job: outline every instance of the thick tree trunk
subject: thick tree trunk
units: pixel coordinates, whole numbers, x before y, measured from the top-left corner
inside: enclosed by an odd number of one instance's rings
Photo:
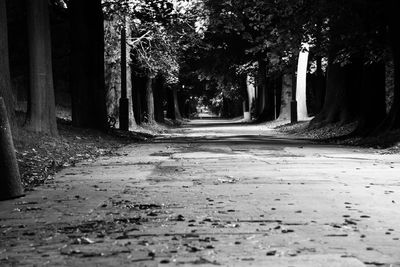
[[[73,125],[80,127],[87,127],[100,129],[104,130],[108,128],[107,117],[106,96],[104,80],[104,30],[103,23],[104,23],[102,11],[101,0],[87,0],[83,1],[77,0],[72,0],[68,2],[71,18],[71,83],[70,83],[72,94],[72,115]]]
[[[9,62],[8,39],[7,19],[6,8],[6,0],[0,0],[0,62],[0,95],[4,100],[6,106],[8,117],[9,122],[12,130],[15,135],[16,131],[15,108],[15,102],[14,97],[12,92],[10,75]]]
[[[356,118],[356,114],[359,100],[356,100],[358,91],[360,87],[360,80],[361,82],[360,74],[363,67],[357,62],[343,67],[331,61],[328,67],[327,78],[326,96],[325,97],[324,105],[321,111],[311,122],[311,126],[321,126],[332,123],[338,123],[345,124],[354,121]]]
[[[7,113],[5,105],[2,97],[0,97],[0,175],[0,200],[3,200],[18,197],[23,195],[23,189],[21,183],[19,171],[12,138],[11,131],[6,113]]]
[[[388,32],[389,38],[389,43],[392,51],[394,67],[394,91],[393,102],[391,106],[390,110],[387,116],[381,124],[377,128],[374,132],[375,135],[380,132],[384,132],[390,130],[400,129],[400,42],[398,34],[400,29],[400,25],[398,22],[398,13],[396,8],[398,4],[396,0],[390,0],[386,2],[386,16],[388,20],[389,29]]]
[[[386,114],[385,91],[385,68],[384,64],[379,63],[363,66],[363,73],[361,79],[361,86],[360,99],[358,114],[358,125],[356,129],[353,133],[355,135],[360,135],[365,136],[371,133],[383,120]]]
[[[132,101],[134,113],[136,124],[140,125],[144,120],[144,113],[146,109],[145,101],[142,100],[145,99],[145,95],[146,79],[145,77],[138,76],[133,73],[133,70],[132,73],[131,71],[132,79],[131,77],[132,83]]]
[[[257,81],[258,86],[257,86],[259,94],[258,93],[259,112],[257,122],[270,121],[275,119],[275,113],[274,98],[275,98],[273,86],[269,83],[266,75],[267,73],[267,63],[263,60],[259,60],[258,78]]]
[[[290,74],[284,74],[282,78],[282,91],[281,95],[280,114],[277,120],[290,120],[290,105],[292,98],[292,75]]]
[[[307,72],[308,64],[308,57],[309,53],[307,49],[307,51],[302,51],[302,49],[299,53],[297,69],[297,73],[296,92],[297,110],[297,114],[298,120],[306,120],[308,117],[307,105],[306,92]],[[303,48],[308,49],[309,45],[304,43]]]
[[[147,105],[146,116],[146,121],[149,123],[154,123],[155,121],[154,103],[153,84],[153,79],[149,74],[146,80],[146,101]]]
[[[51,51],[51,43],[48,4],[47,0],[28,0],[28,19],[29,41],[30,73],[30,108],[28,116],[28,128],[36,132],[40,132],[52,135],[57,135],[57,128],[55,110],[55,101],[53,83]]]
[[[126,57],[127,53],[126,40],[126,33],[125,20],[121,29],[120,40],[121,48],[120,54],[121,52],[120,63],[120,71],[121,89],[121,93],[119,101],[119,128],[122,130],[129,131],[129,124],[130,117],[129,119],[130,112],[129,112],[131,105],[129,105],[129,100],[127,94],[127,61]]]

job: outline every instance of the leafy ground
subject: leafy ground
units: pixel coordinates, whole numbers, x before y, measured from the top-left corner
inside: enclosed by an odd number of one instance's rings
[[[349,136],[357,126],[356,122],[344,125],[340,124],[332,124],[321,127],[315,128],[309,126],[309,121],[302,121],[297,123],[287,123],[282,125],[278,125],[275,129],[283,133],[297,136],[297,137],[314,140],[327,143],[331,143],[341,145],[346,145],[368,147],[378,149],[383,153],[400,153],[400,131],[393,131],[376,136],[366,137],[359,137]]]
[[[100,156],[113,155],[118,148],[129,143],[146,141],[154,135],[151,133],[157,133],[165,131],[165,127],[161,126],[149,126],[141,129],[137,132],[131,132],[127,133],[116,130],[112,130],[108,133],[87,129],[75,128],[64,121],[58,123],[59,137],[54,137],[30,132],[23,129],[19,130],[18,135],[14,140],[15,149],[23,184],[26,190],[32,190],[34,186],[39,185],[52,178],[56,172],[65,167],[72,166],[78,162],[84,160],[91,161]]]

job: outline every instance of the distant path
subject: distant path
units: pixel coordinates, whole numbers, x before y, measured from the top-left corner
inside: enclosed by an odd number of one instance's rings
[[[399,176],[400,164],[398,155],[381,155],[372,150],[318,144],[279,135],[274,131],[258,125],[243,125],[221,120],[197,120],[149,143],[132,144],[120,150],[117,157],[102,158],[94,162],[86,162],[59,172],[54,181],[36,189],[24,198],[0,203],[0,266],[44,264],[51,266],[169,266],[215,266],[400,266],[400,211]]]

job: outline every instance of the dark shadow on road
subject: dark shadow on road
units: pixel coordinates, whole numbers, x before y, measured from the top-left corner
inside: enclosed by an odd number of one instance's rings
[[[223,127],[242,126],[250,125],[249,123],[241,122],[230,121],[224,120],[209,120],[211,119],[204,120],[198,119],[200,120],[193,120],[190,122],[182,126],[182,128],[210,128]]]
[[[255,123],[246,123],[232,120],[214,119],[209,119],[205,120],[197,119],[198,120],[193,120],[184,125],[177,131],[178,135],[164,136],[156,138],[152,141],[159,143],[195,143],[199,144],[204,143],[212,144],[245,145],[275,146],[290,147],[310,147],[327,148],[338,147],[338,144],[328,144],[285,135],[281,135],[272,129],[264,128],[264,125]]]
[[[153,142],[160,143],[195,143],[202,144],[200,143],[217,144],[246,145],[260,145],[294,147],[320,147],[318,148],[328,147],[326,148],[338,147],[338,145],[330,144],[324,144],[315,142],[305,139],[298,139],[287,137],[261,136],[259,135],[231,135],[227,136],[177,136],[156,138]]]

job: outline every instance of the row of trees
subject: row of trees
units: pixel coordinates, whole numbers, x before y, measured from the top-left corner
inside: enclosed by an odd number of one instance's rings
[[[52,36],[52,26],[49,10],[57,9],[66,14],[68,35],[67,40],[67,47],[69,62],[67,70],[72,113],[72,122],[74,126],[95,128],[105,130],[110,126],[110,120],[119,119],[120,127],[127,129],[143,122],[163,121],[166,105],[171,118],[180,118],[179,106],[183,107],[183,100],[178,98],[177,88],[183,87],[178,82],[181,62],[185,51],[197,42],[196,24],[198,11],[196,2],[160,0],[111,0],[107,1],[95,0],[51,0],[8,1],[1,0],[0,37],[0,94],[5,100],[11,122],[15,125],[15,117],[16,93],[11,86],[8,39],[7,11],[18,9],[20,14],[26,12],[26,17],[23,28],[27,30],[29,66],[29,89],[26,127],[33,131],[57,136],[57,130],[53,73],[58,71],[59,65],[53,66],[54,55],[51,48],[58,50],[57,43]]]
[[[284,105],[291,102],[292,95],[296,95],[296,76],[298,56],[303,48],[309,46],[310,62],[314,70],[309,83],[313,103],[310,104],[315,117],[310,124],[317,127],[332,123],[345,123],[357,121],[358,127],[355,133],[364,135],[399,128],[400,124],[399,115],[398,44],[395,1],[390,0],[386,1],[371,0],[359,1],[354,0],[340,1],[311,0],[295,1],[286,0],[270,1],[255,0],[243,1],[237,0],[211,1],[205,0],[205,4],[208,14],[208,27],[203,41],[205,45],[200,49],[196,48],[198,56],[192,59],[193,71],[197,71],[204,79],[215,80],[229,88],[237,87],[246,100],[245,85],[242,81],[249,75],[255,77],[257,86],[255,113],[260,121],[276,119],[277,110],[285,110],[276,106],[277,101]],[[394,97],[388,113],[385,98],[385,86],[392,78],[394,82]],[[390,69],[394,69],[394,75],[390,75]],[[288,87],[292,87],[289,95]]]
[[[289,0],[224,0],[220,1],[204,0],[189,1],[151,0],[86,0],[52,0],[50,4],[63,7],[68,13],[70,37],[70,65],[69,70],[72,105],[72,121],[75,126],[105,129],[110,125],[108,115],[119,116],[121,128],[127,128],[127,118],[131,117],[130,125],[163,120],[166,106],[170,117],[179,118],[185,100],[198,94],[204,103],[216,106],[221,111],[234,117],[242,108],[240,101],[245,100],[244,110],[251,112],[261,121],[288,117],[290,112],[295,115],[297,63],[303,50],[310,50],[309,64],[313,70],[308,83],[310,115],[316,115],[311,124],[317,126],[333,123],[359,122],[355,134],[366,134],[400,128],[399,110],[400,100],[398,73],[398,45],[395,1],[367,0],[363,1]],[[28,31],[30,91],[27,126],[32,130],[57,135],[55,116],[48,0],[29,0],[26,7]],[[1,58],[0,93],[6,101],[9,114],[13,119],[14,103],[11,90],[7,56],[7,33],[0,37]],[[0,31],[7,32],[6,0],[0,0],[1,5]],[[393,102],[388,109],[384,93],[390,80],[394,81]],[[255,80],[255,99],[249,99],[249,80]],[[117,79],[121,85],[110,99],[110,89]],[[120,108],[110,113],[110,103]]]
[[[103,18],[101,0],[84,1],[68,0],[71,24],[71,45],[70,49],[71,57],[70,80],[72,92],[72,112],[73,122],[75,126],[102,128],[106,127],[107,121],[105,106],[104,75],[104,59]],[[25,2],[16,3],[18,7],[26,6],[26,21],[28,36],[29,72],[29,84],[27,118],[27,128],[33,131],[57,136],[53,74],[51,33],[49,11],[49,4],[47,0],[29,0]],[[1,63],[0,79],[2,83],[0,87],[0,94],[5,100],[10,120],[14,126],[16,132],[15,107],[16,103],[11,86],[8,43],[7,14],[6,0],[0,0],[0,7],[1,15],[0,20],[1,30],[0,38],[1,48],[0,53]],[[61,4],[57,0],[54,4]]]

